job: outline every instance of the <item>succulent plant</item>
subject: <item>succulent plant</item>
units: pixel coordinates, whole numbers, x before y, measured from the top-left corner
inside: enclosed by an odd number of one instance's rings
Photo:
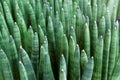
[[[0,0],[0,65],[1,63],[0,70],[0,80],[119,80],[120,78],[120,36],[119,29],[120,7],[120,0],[115,0],[117,1],[111,0]]]

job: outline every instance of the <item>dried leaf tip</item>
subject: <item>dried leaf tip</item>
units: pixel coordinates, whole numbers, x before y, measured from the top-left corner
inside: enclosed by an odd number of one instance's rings
[[[64,11],[64,8],[61,8],[62,11]]]
[[[96,24],[96,21],[93,22]]]
[[[39,28],[42,26],[38,25],[38,29]]]
[[[90,1],[89,0],[88,5],[90,5]]]
[[[23,45],[20,45],[20,49],[23,49],[22,46]]]
[[[56,14],[58,14],[58,11],[56,11]]]
[[[108,32],[110,32],[110,29],[108,29]]]
[[[18,23],[14,22],[15,25]]]
[[[46,44],[47,42],[45,39],[43,43]]]
[[[62,54],[61,56],[63,57],[65,55]]]
[[[62,72],[64,72],[64,69],[61,69]]]
[[[37,32],[33,33],[36,35],[37,35]]]
[[[67,34],[62,35],[65,37],[66,35]]]
[[[114,27],[114,30],[117,30],[117,27]]]
[[[28,4],[30,4],[28,0],[27,3]]]
[[[103,19],[106,17],[102,16],[102,20]]]
[[[86,28],[88,25],[87,21],[85,24]]]
[[[43,48],[43,46],[39,47],[42,48]]]
[[[19,16],[19,13],[17,13],[17,16]]]
[[[29,28],[31,29],[32,27],[30,24]]]
[[[94,59],[93,55],[91,58],[92,59]]]
[[[22,61],[19,61],[20,64],[22,64]]]
[[[74,29],[72,25],[71,28],[72,29]]]
[[[51,5],[50,8],[51,9],[53,9]]]
[[[103,36],[101,34],[100,39],[103,39]]]
[[[10,38],[12,38],[12,35],[10,35]]]
[[[49,17],[48,15],[48,19],[51,19],[50,15]]]
[[[76,18],[76,17],[75,13],[73,17]]]
[[[77,45],[76,43],[76,47],[79,47],[78,43]]]
[[[73,39],[72,35],[71,37],[70,35],[70,39]]]
[[[84,48],[82,51],[83,52],[85,52]]]

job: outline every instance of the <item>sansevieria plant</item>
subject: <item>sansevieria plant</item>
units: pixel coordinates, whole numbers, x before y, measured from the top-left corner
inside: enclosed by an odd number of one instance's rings
[[[0,0],[0,80],[120,80],[120,31],[119,27],[120,9],[120,0]]]

